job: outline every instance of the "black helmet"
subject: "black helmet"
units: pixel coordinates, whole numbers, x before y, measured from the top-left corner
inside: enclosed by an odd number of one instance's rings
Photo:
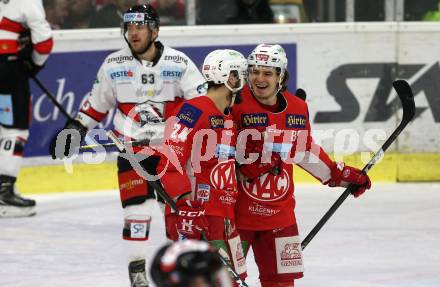
[[[163,247],[158,251],[153,260],[150,271],[153,282],[159,287],[188,287],[195,279],[200,278],[204,279],[206,283],[213,287],[220,287],[231,286],[231,280],[228,273],[224,268],[217,252],[206,242],[194,240],[185,240],[169,244]]]
[[[137,5],[133,6],[127,10],[123,17],[124,27],[124,32],[128,31],[127,30],[127,25],[131,23],[143,25],[148,25],[149,29],[154,29],[159,27],[160,20],[159,15],[155,9],[150,5],[144,4],[142,5]]]

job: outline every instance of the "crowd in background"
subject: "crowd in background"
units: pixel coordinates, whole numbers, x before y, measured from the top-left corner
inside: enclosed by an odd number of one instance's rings
[[[197,25],[228,24],[280,23],[345,21],[345,10],[346,0],[335,1],[335,7],[330,9],[330,1],[314,0],[224,0],[220,1],[196,0],[195,21]],[[71,29],[120,27],[123,13],[134,4],[148,3],[157,9],[161,17],[161,26],[174,25],[187,25],[186,0],[55,0],[43,0],[47,18],[53,29]],[[436,0],[424,0],[423,2],[416,0],[405,0],[405,11],[404,20],[408,21],[431,20],[440,20],[440,2]],[[355,1],[356,16],[355,21],[385,21],[384,0],[372,0],[368,1]],[[332,16],[324,11],[335,11]]]
[[[127,9],[135,4],[145,2],[150,4],[156,8],[162,16],[161,21],[161,25],[183,25],[186,23],[185,12],[185,5],[184,0],[154,0],[150,1],[128,0],[43,0],[43,4],[45,8],[47,18],[53,29],[70,29],[97,28],[120,27],[122,20],[122,15]]]

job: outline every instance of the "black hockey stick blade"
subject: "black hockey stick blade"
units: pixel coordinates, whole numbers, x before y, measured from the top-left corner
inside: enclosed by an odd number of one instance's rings
[[[410,122],[413,118],[415,114],[415,107],[414,96],[411,88],[407,81],[403,80],[397,80],[393,82],[393,86],[397,93],[401,101],[402,106],[403,110],[402,122]]]
[[[415,105],[413,93],[409,84],[404,80],[397,80],[393,82],[393,86],[397,93],[402,105],[403,113],[402,120],[398,126],[383,144],[381,147],[364,167],[362,170],[365,174],[382,158],[385,152],[411,120],[412,120],[415,114]],[[302,249],[304,249],[316,235],[345,200],[348,196],[357,190],[360,187],[351,183],[342,194],[335,202],[305,238],[301,244]]]

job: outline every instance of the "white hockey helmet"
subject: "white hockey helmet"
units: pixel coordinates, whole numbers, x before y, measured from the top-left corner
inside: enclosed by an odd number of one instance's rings
[[[281,45],[277,44],[259,44],[251,53],[248,57],[248,66],[264,66],[278,68],[282,77],[287,69],[288,60],[285,52]]]
[[[247,74],[247,61],[243,55],[239,52],[234,50],[226,49],[219,49],[211,52],[207,55],[203,63],[202,72],[207,82],[212,82],[215,84],[223,84],[231,91],[235,93],[242,89],[245,83]],[[234,72],[240,81],[240,85],[237,89],[229,86],[228,81],[231,72]]]

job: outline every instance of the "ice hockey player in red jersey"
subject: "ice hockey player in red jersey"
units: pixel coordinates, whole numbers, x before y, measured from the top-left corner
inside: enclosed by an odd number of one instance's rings
[[[32,114],[31,97],[29,87],[29,76],[37,74],[43,67],[53,47],[52,31],[49,24],[46,20],[42,0],[14,0],[12,1],[0,1],[0,163],[0,217],[10,217],[29,216],[35,214],[35,201],[21,197],[15,188],[15,184],[21,165],[24,148],[29,135],[29,126]]]
[[[210,242],[218,249],[220,254],[234,267],[238,274],[244,277],[246,270],[241,242],[235,227],[234,210],[237,194],[237,186],[235,164],[236,127],[233,123],[229,108],[235,103],[236,94],[244,87],[247,68],[247,62],[243,55],[233,50],[224,49],[211,52],[205,59],[202,68],[202,73],[208,83],[208,91],[206,95],[188,101],[175,111],[176,121],[173,125],[167,125],[163,155],[159,164],[158,173],[162,175],[160,180],[165,190],[177,202],[178,214],[169,213],[166,217],[167,236],[173,240],[186,239],[202,239],[202,232]],[[172,157],[178,159],[173,161]]]
[[[232,287],[231,280],[226,269],[219,258],[216,250],[206,242],[194,240],[184,240],[165,245],[155,255],[150,269],[151,277],[157,287]]]
[[[206,82],[194,63],[184,53],[163,45],[157,39],[159,31],[159,14],[149,5],[137,5],[130,8],[123,16],[124,26],[124,36],[128,46],[109,55],[104,61],[98,72],[97,77],[90,95],[73,122],[68,120],[62,132],[74,129],[78,131],[68,136],[56,147],[57,137],[52,141],[51,156],[61,158],[71,154],[75,148],[72,143],[80,143],[74,137],[84,139],[87,131],[93,128],[106,117],[110,109],[116,109],[113,121],[116,133],[128,140],[155,139],[160,140],[163,134],[167,112],[179,99],[190,99],[206,93]],[[146,243],[149,233],[152,209],[156,203],[156,194],[145,178],[141,177],[126,158],[119,156],[117,162],[119,187],[124,219],[123,232],[124,245],[126,246],[131,286],[138,287],[148,286],[145,269]],[[152,176],[155,172],[159,156],[153,155],[142,159],[140,163]]]
[[[242,240],[248,244],[248,248],[252,247],[258,268],[262,287],[294,287],[294,280],[303,277],[303,262],[300,239],[294,211],[295,206],[293,164],[297,164],[323,183],[332,186],[344,186],[351,182],[361,186],[354,196],[358,196],[371,186],[369,178],[358,169],[332,161],[322,148],[314,143],[310,133],[309,113],[307,103],[286,90],[285,84],[288,76],[286,54],[280,45],[259,44],[248,57],[249,72],[248,84],[242,91],[243,102],[233,107],[233,117],[238,122],[239,135],[237,146],[237,161],[241,164],[239,168],[239,194],[235,208],[237,227]],[[245,152],[242,158],[238,149],[241,145],[245,146]]]

